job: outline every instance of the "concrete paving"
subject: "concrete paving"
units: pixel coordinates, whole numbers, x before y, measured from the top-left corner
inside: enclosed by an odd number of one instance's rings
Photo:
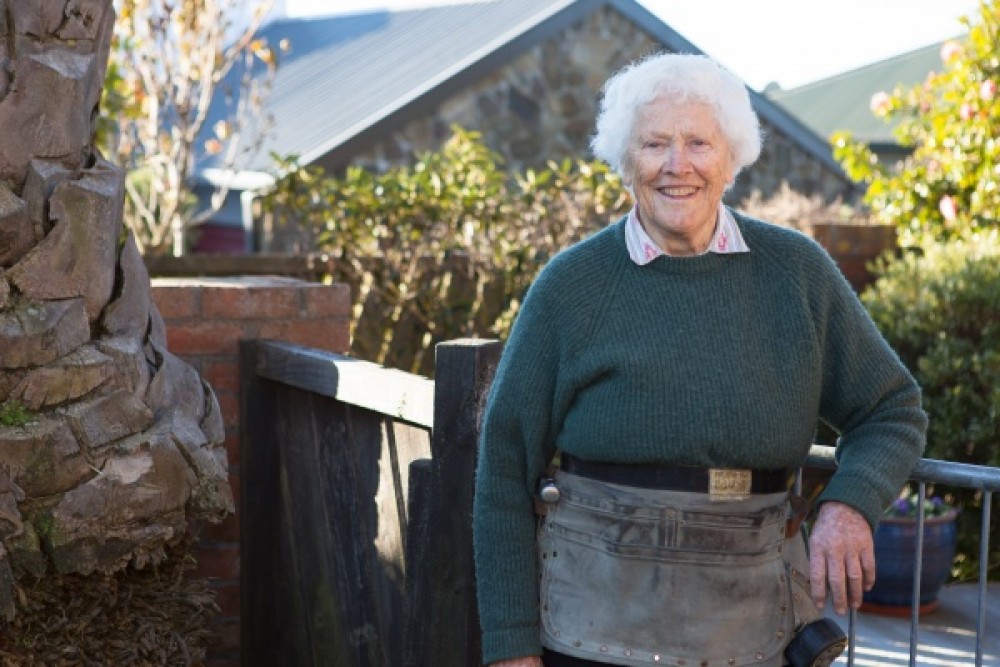
[[[976,628],[978,616],[978,588],[976,584],[959,584],[945,587],[940,592],[938,609],[921,617],[918,627],[917,656],[915,665],[931,667],[975,667],[976,663]],[[886,667],[910,665],[910,642],[911,633],[909,616],[895,617],[859,612],[857,618],[856,635],[853,664],[858,667]],[[989,584],[987,592],[986,630],[982,639],[983,660],[980,664],[984,667],[1000,667],[1000,584]],[[827,614],[847,630],[847,617],[838,617],[830,610]],[[847,652],[833,664],[847,665]]]

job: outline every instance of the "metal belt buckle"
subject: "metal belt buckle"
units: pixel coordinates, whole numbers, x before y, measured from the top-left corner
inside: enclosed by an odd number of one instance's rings
[[[709,493],[711,501],[735,501],[747,499],[751,494],[752,474],[751,470],[737,469],[717,469],[711,468],[709,472]]]

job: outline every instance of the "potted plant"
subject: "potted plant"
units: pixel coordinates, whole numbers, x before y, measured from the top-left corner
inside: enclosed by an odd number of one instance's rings
[[[863,611],[893,615],[909,615],[913,601],[912,595],[917,551],[918,503],[922,502],[924,509],[924,530],[919,605],[921,614],[930,613],[937,608],[939,591],[949,576],[956,550],[957,539],[956,520],[958,510],[939,496],[919,497],[907,487],[899,498],[886,510],[874,535],[874,546],[877,572],[875,586],[864,595]]]

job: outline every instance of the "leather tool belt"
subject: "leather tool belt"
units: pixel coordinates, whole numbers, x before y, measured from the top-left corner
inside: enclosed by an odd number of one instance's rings
[[[589,462],[562,452],[561,459],[561,468],[567,472],[583,477],[609,483],[649,489],[701,493],[717,496],[743,496],[786,492],[791,487],[795,474],[792,469],[730,469],[660,464],[625,464]]]

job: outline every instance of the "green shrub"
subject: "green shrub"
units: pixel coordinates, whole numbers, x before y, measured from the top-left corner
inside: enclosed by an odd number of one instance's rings
[[[351,284],[353,305],[351,355],[386,365],[431,376],[433,369],[433,347],[437,342],[464,337],[505,337],[525,292],[549,256],[601,228],[627,210],[629,200],[619,178],[600,162],[569,161],[549,164],[546,169],[507,172],[497,156],[485,146],[479,134],[454,127],[452,136],[439,151],[423,153],[413,166],[394,168],[382,174],[350,167],[342,178],[330,178],[319,167],[298,165],[293,159],[278,162],[284,176],[264,200],[264,207],[276,220],[311,230],[317,249],[337,258],[334,280]]]
[[[927,457],[996,467],[1000,465],[1000,235],[994,231],[965,241],[925,244],[921,251],[882,261],[877,270],[879,278],[861,296],[873,319],[921,385],[925,410],[929,417]],[[980,525],[981,496],[973,491],[954,490],[953,496],[963,507],[959,546],[961,572],[966,575],[975,566]]]

